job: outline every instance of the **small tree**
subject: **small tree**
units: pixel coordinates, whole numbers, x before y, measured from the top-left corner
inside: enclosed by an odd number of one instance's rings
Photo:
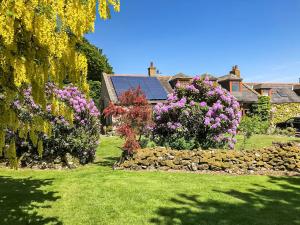
[[[124,153],[127,155],[130,155],[140,147],[139,141],[140,141],[142,135],[145,131],[148,126],[152,124],[152,111],[150,106],[147,100],[140,87],[129,90],[124,92],[119,98],[119,103],[115,104],[111,102],[107,108],[103,112],[105,117],[113,116],[117,121],[117,132],[121,137],[125,138],[125,142],[123,146]]]
[[[250,117],[248,116],[243,116],[238,128],[239,130],[242,134],[244,138],[243,139],[243,149],[245,149],[246,144],[247,140],[249,140],[253,134],[258,133],[261,121],[257,116]]]
[[[271,108],[270,97],[268,96],[260,96],[258,99],[257,105],[256,103],[254,106],[254,110],[253,108],[254,115],[256,115],[260,117],[262,121],[268,121],[270,120],[271,112]]]
[[[101,83],[100,81],[96,81],[90,80],[88,81],[89,87],[89,95],[93,100],[95,102],[96,108],[97,106],[98,110],[100,110],[100,106],[101,90]]]

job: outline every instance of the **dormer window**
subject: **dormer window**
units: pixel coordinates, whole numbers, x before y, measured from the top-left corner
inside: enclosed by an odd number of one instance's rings
[[[269,96],[270,94],[270,90],[264,89],[261,90],[261,95],[264,96]]]
[[[238,81],[232,81],[231,84],[231,91],[234,92],[239,92],[240,90],[240,82]]]
[[[218,78],[218,83],[225,89],[232,93],[242,92],[242,80],[243,80],[240,75],[240,70],[239,72],[238,66],[234,66],[230,72],[230,73],[224,76]]]
[[[272,90],[270,85],[265,83],[260,84],[254,85],[253,89],[259,93],[260,95],[265,96],[270,96],[271,98],[272,94]]]

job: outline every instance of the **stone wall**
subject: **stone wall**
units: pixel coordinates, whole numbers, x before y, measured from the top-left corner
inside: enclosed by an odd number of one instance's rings
[[[283,144],[278,142],[271,147],[250,151],[226,150],[201,150],[191,151],[187,150],[181,151],[173,150],[160,147],[149,149],[141,149],[130,159],[123,162],[117,165],[116,169],[145,170],[176,170],[199,171],[218,171],[238,174],[242,174],[272,171],[290,171],[300,173],[300,144],[295,142]]]

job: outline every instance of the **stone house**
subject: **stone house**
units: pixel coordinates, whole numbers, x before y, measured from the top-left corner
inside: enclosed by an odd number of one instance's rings
[[[250,109],[252,104],[256,103],[260,95],[270,96],[272,104],[278,106],[284,104],[284,107],[298,108],[295,110],[291,109],[292,113],[290,115],[291,117],[300,114],[300,83],[269,83],[247,82],[243,82],[243,78],[239,69],[238,66],[233,66],[231,71],[227,74],[223,76],[214,76],[210,74],[202,74],[201,77],[209,77],[210,80],[216,82],[236,97],[241,106],[243,113],[245,113]],[[103,109],[108,106],[110,101],[117,103],[118,101],[118,97],[123,91],[140,86],[142,90],[145,94],[150,104],[154,105],[160,102],[165,102],[168,94],[172,93],[175,86],[178,82],[182,85],[190,83],[192,77],[181,73],[174,75],[164,75],[158,74],[156,69],[153,63],[151,63],[147,75],[113,74],[102,74],[101,102],[101,106]],[[110,125],[112,122],[111,118],[106,120],[106,125]]]

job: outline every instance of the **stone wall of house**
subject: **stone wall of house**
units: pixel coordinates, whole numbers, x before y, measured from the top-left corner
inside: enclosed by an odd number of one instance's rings
[[[120,169],[139,170],[175,170],[198,171],[219,171],[237,174],[243,174],[272,171],[291,171],[296,173],[300,173],[300,144],[295,142],[286,144],[278,143],[270,147],[257,150],[249,151],[225,150],[211,150],[181,151],[168,149],[161,147],[140,150],[130,159],[118,164],[116,168]]]
[[[283,122],[293,117],[300,116],[300,103],[285,103],[281,104],[272,104],[272,120],[273,124],[277,124],[278,123]]]
[[[101,110],[105,109],[108,106],[110,101],[108,91],[108,87],[107,87],[105,82],[102,79],[101,86]],[[103,121],[101,122],[105,123],[102,125],[108,126],[112,125],[112,117],[108,117],[110,118],[104,118],[106,119]]]

